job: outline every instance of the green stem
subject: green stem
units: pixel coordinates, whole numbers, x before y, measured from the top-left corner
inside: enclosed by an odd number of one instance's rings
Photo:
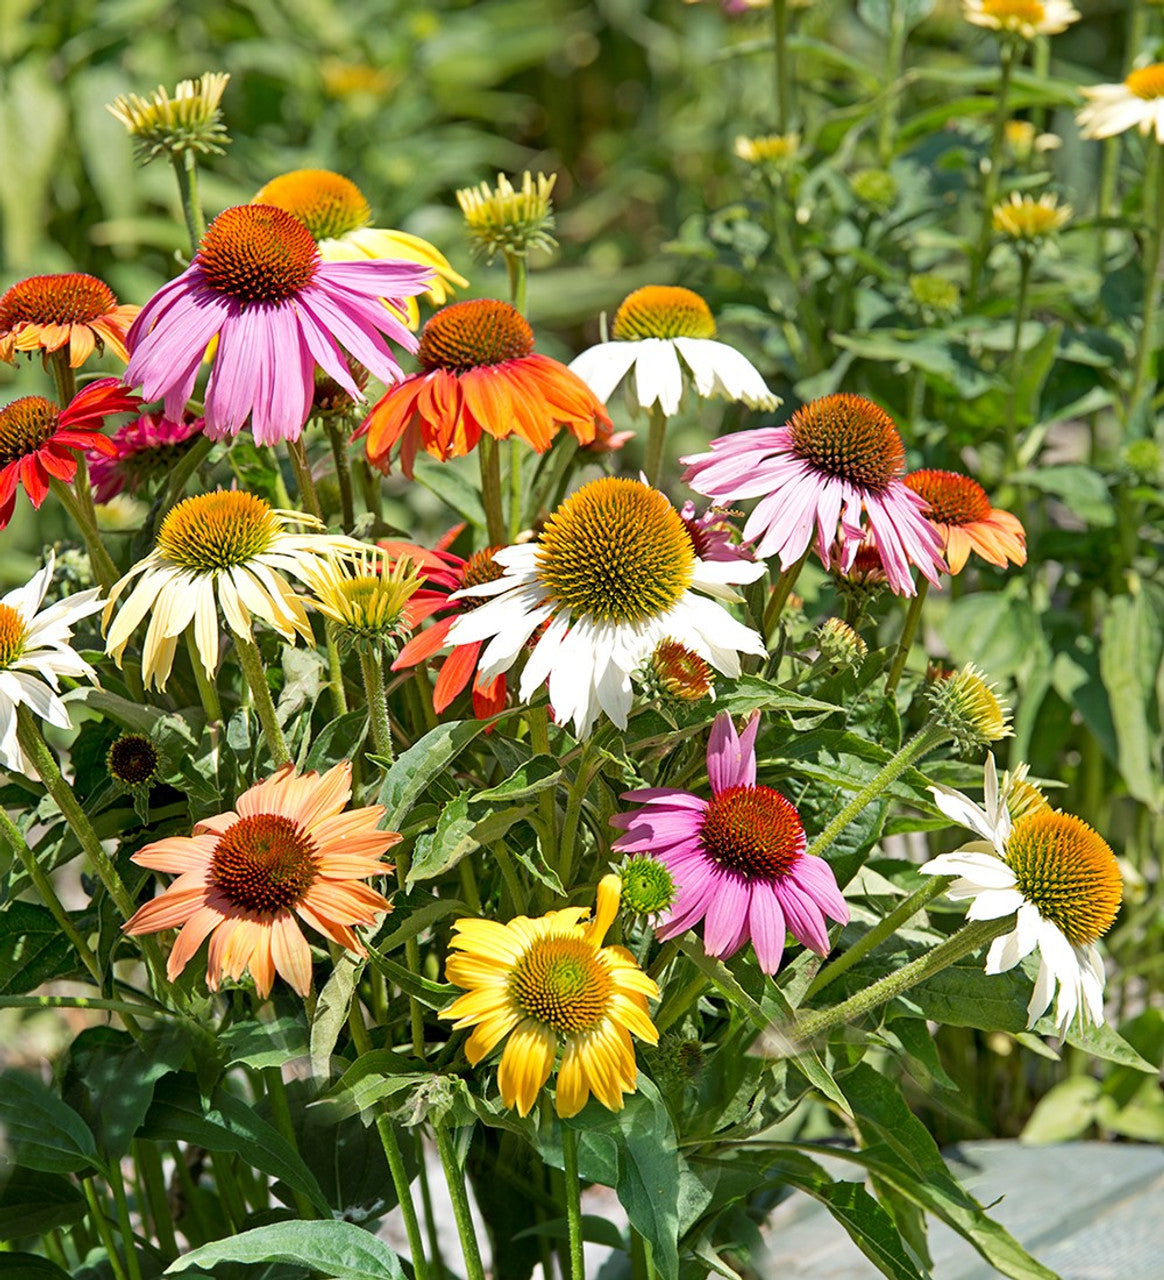
[[[505,259],[507,268],[511,301],[516,310],[524,314],[526,310],[527,282],[527,269],[524,255],[519,254],[505,253]]]
[[[158,1149],[150,1140],[134,1139],[133,1146],[135,1163],[142,1182],[157,1245],[167,1261],[172,1261],[179,1253],[166,1190],[163,1165]]]
[[[119,1160],[111,1159],[108,1168],[108,1181],[113,1195],[119,1229],[123,1244],[128,1280],[142,1280],[142,1276],[123,1178]]]
[[[410,994],[408,998],[409,1005],[410,1029],[413,1052],[418,1059],[425,1059],[425,1035],[423,1010],[418,1000]],[[403,893],[407,891],[407,880],[410,868],[410,855],[402,846],[398,846],[395,857],[395,873],[399,892]],[[404,947],[406,966],[411,974],[421,976],[421,964],[418,939],[414,936],[405,941]]]
[[[992,212],[997,199],[1001,181],[1005,127],[1009,114],[1010,87],[1015,58],[1015,42],[1005,38],[1000,48],[1000,73],[989,159],[989,167],[985,175],[982,194],[983,207],[980,229],[971,259],[968,293],[971,301],[977,296],[981,276],[989,250],[993,223]]]
[[[953,877],[932,876],[927,878],[926,883],[880,920],[840,956],[817,974],[805,993],[805,999],[810,998],[828,986],[876,948],[947,888]]]
[[[1159,275],[1162,245],[1164,241],[1164,163],[1161,163],[1160,145],[1148,140],[1148,157],[1144,183],[1145,193],[1152,186],[1155,195],[1154,224],[1144,264],[1144,293],[1142,307],[1143,318],[1136,358],[1134,376],[1127,403],[1127,411],[1129,415],[1135,410],[1148,384],[1155,352],[1156,317],[1159,303]]]
[[[322,523],[323,513],[317,490],[312,476],[303,437],[287,441],[287,449],[296,481],[300,502],[300,509],[307,512]]]
[[[892,159],[901,91],[900,84],[904,67],[904,60],[908,31],[902,0],[891,0],[887,55],[887,85],[882,101],[878,138],[879,163],[883,166],[888,166]]]
[[[804,1041],[814,1038],[835,1027],[856,1019],[951,965],[1007,930],[1011,924],[1011,916],[996,920],[974,921],[963,926],[958,932],[931,951],[867,987],[834,1007],[805,1014],[794,1022],[790,1032],[798,1039]]]
[[[1104,140],[1097,203],[1096,245],[1097,267],[1100,280],[1106,276],[1106,239],[1108,229],[1102,224],[1117,212],[1116,204],[1120,151],[1122,139],[1117,135]],[[1125,42],[1125,54],[1122,72],[1125,77],[1131,70],[1145,42],[1147,16],[1144,4],[1139,0],[1131,0],[1127,7],[1128,15]],[[1152,148],[1151,139],[1144,141],[1147,147]]]
[[[206,714],[208,724],[222,723],[223,719],[221,704],[213,676],[206,673],[202,660],[197,648],[193,626],[186,627],[185,640],[201,703]]]
[[[1033,254],[1025,249],[1020,249],[1019,281],[1008,370],[1009,386],[1004,424],[1004,464],[1005,474],[1008,479],[1018,467],[1017,428],[1017,414],[1019,389],[1022,377],[1022,369],[1020,360],[1023,327],[1026,321],[1030,280],[1033,263]]]
[[[77,492],[63,481],[53,476],[50,480],[50,488],[67,512],[80,533],[88,551],[93,572],[104,591],[107,595],[120,577],[120,573],[102,542],[92,507],[91,496],[88,509]],[[77,478],[82,473],[78,465]]]
[[[553,789],[546,789],[539,792],[538,801],[542,842],[542,855],[548,862],[552,859],[557,830],[557,810]],[[550,755],[547,709],[543,706],[529,708],[527,712],[531,748],[535,754]]]
[[[345,533],[350,534],[355,523],[354,500],[351,467],[343,421],[329,416],[324,419],[324,426],[331,447],[340,494],[342,525]]]
[[[334,714],[338,717],[349,711],[344,683],[343,669],[338,644],[338,626],[332,619],[326,619],[325,624],[329,691]]]
[[[251,690],[256,710],[273,764],[277,769],[291,762],[291,755],[278,720],[260,653],[253,639],[235,633],[234,638],[236,652],[244,675]]]
[[[903,673],[918,626],[929,587],[929,579],[922,578],[909,605],[898,647],[886,681],[885,693],[887,698],[892,697]]]
[[[697,973],[685,986],[666,999],[656,1014],[655,1022],[660,1034],[681,1018],[698,1000],[708,986],[708,979],[701,973]]]
[[[506,527],[502,506],[499,442],[487,432],[483,432],[478,443],[478,449],[481,483],[481,494],[486,520],[486,531],[488,543],[493,546],[506,545]]]
[[[662,461],[668,422],[667,417],[660,404],[657,402],[651,405],[649,412],[650,419],[644,465],[644,469],[648,482],[653,486],[657,486],[662,468]]]
[[[473,1222],[463,1172],[457,1163],[452,1141],[446,1121],[436,1121],[434,1125],[435,1139],[454,1213],[465,1265],[466,1280],[485,1280],[485,1272],[482,1264],[475,1226]]]
[[[204,435],[197,438],[183,454],[173,468],[167,485],[165,498],[160,507],[155,526],[155,531],[171,508],[179,501],[189,479],[203,462],[207,459],[214,446],[214,441]]]
[[[72,945],[99,989],[103,986],[103,978],[99,960],[77,928],[56,893],[50,878],[42,869],[34,854],[5,810],[0,807],[0,833],[20,862],[43,903],[52,915],[58,926]]]
[[[69,345],[66,346],[51,354],[49,362],[57,393],[58,401],[62,409],[68,406],[76,394],[76,376],[69,359]]]
[[[93,1177],[83,1179],[81,1184],[88,1208],[89,1217],[104,1246],[115,1280],[128,1280],[125,1268],[118,1254],[111,1229],[110,1221],[98,1197]]]
[[[298,1143],[281,1069],[277,1066],[263,1068],[261,1074],[265,1087],[275,1126],[294,1151],[298,1152]],[[316,1219],[319,1215],[311,1202],[302,1192],[294,1192],[293,1196],[299,1216],[306,1219]]]
[[[383,679],[382,658],[380,653],[361,648],[359,652],[361,670],[368,703],[369,724],[376,753],[391,762],[394,756],[385,684]]]
[[[931,720],[918,731],[834,817],[808,848],[807,853],[819,857],[829,848],[836,837],[861,811],[891,785],[918,759],[949,736],[945,729]]]
[[[788,0],[772,0],[774,55],[773,69],[774,75],[774,102],[776,117],[776,132],[783,134],[787,132],[791,115],[791,81],[788,56]]]
[[[563,1125],[562,1137],[564,1168],[564,1184],[569,1243],[569,1280],[585,1280],[584,1257],[581,1216],[581,1185],[578,1167],[577,1131],[567,1125]]]
[[[178,184],[182,207],[191,246],[191,256],[196,255],[205,231],[205,224],[198,189],[198,177],[195,153],[188,149],[178,154],[172,154],[171,158]]]
[[[87,1010],[103,1010],[120,1013],[124,1016],[131,1015],[162,1019],[176,1018],[174,1012],[161,1008],[153,1008],[139,1003],[101,997],[39,995],[0,995],[0,1008],[43,1009],[55,1008]]]
[[[426,1233],[433,1272],[437,1280],[443,1280],[444,1274],[443,1260],[441,1255],[438,1224],[435,1216],[425,1158],[425,1153],[422,1133],[418,1128],[415,1132],[415,1152],[418,1168],[418,1182],[420,1186]]]
[[[770,646],[775,636],[777,626],[784,608],[796,582],[811,551],[811,545],[797,562],[782,572],[773,589],[764,611],[762,623],[762,633],[766,646]]]
[[[510,543],[515,543],[521,531],[524,493],[522,479],[523,453],[523,444],[520,437],[515,432],[508,440],[509,517],[508,534]]]

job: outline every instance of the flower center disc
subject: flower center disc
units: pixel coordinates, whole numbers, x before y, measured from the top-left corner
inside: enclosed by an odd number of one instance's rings
[[[27,632],[22,616],[9,605],[0,603],[0,669],[9,668],[19,659],[24,650]]]
[[[673,639],[665,638],[657,644],[651,658],[651,665],[659,683],[668,694],[680,701],[698,701],[710,695],[714,682],[710,667],[700,656]]]
[[[646,286],[633,292],[620,304],[612,326],[612,337],[618,341],[632,341],[650,338],[671,339],[682,337],[697,339],[713,339],[716,331],[715,321],[705,300],[692,290],[672,286]]]
[[[496,300],[482,299],[456,303],[442,308],[427,321],[421,335],[417,358],[424,371],[443,369],[453,372],[461,372],[478,367],[497,364],[530,355],[534,348],[534,336],[531,328],[518,311],[508,303]]]
[[[1158,63],[1131,71],[1125,79],[1125,85],[1135,96],[1147,100],[1153,100],[1164,96],[1164,64]]]
[[[473,553],[466,561],[461,570],[461,582],[457,590],[480,585],[496,580],[503,575],[503,569],[493,558],[495,552],[501,549],[500,545],[483,548]],[[470,612],[486,602],[487,597],[467,597],[456,602],[460,612]]]
[[[996,20],[1005,28],[1013,30],[1025,25],[1036,26],[1043,21],[1046,15],[1045,5],[1038,0],[983,0],[982,11],[985,15]]]
[[[704,848],[720,867],[752,879],[777,879],[786,875],[804,852],[806,841],[804,829],[797,811],[790,801],[774,790],[765,786],[736,786],[714,794],[708,804],[700,834]]]
[[[919,470],[906,476],[904,483],[930,505],[928,518],[937,523],[955,526],[960,526],[987,520],[992,512],[989,499],[984,489],[971,478],[957,473],[939,470]]]
[[[267,503],[253,494],[239,491],[219,491],[189,498],[176,505],[165,518],[157,536],[157,547],[166,559],[199,573],[212,573],[245,563],[268,549],[280,531],[280,524]]]
[[[157,749],[149,738],[139,734],[127,734],[116,740],[109,749],[108,764],[110,771],[117,780],[128,786],[142,786],[155,776],[159,761]]]
[[[692,582],[695,559],[692,543],[679,516],[663,494],[637,481],[605,477],[585,485],[563,503],[547,521],[540,540],[538,563],[540,579],[556,600],[576,614],[603,622],[632,623],[659,616],[676,604]]]
[[[255,204],[228,208],[215,219],[204,235],[196,259],[206,285],[243,303],[263,302],[278,303],[295,296],[310,284],[320,259],[311,232],[300,220],[284,210],[270,205]]]
[[[254,203],[269,205],[286,211],[304,223],[316,241],[340,237],[347,233],[369,225],[371,221],[371,208],[356,184],[340,174],[322,169],[300,169],[278,176],[264,186],[254,199]]]
[[[317,877],[318,859],[314,844],[290,818],[272,814],[258,814],[241,818],[223,834],[211,858],[210,879],[235,907],[260,914],[272,914],[296,904]]]
[[[593,1028],[605,1015],[611,992],[611,981],[607,969],[597,958],[595,949],[580,939],[548,937],[534,942],[518,960],[509,978],[509,992],[527,1015],[548,1026],[562,1037]]]
[[[54,403],[41,396],[25,396],[14,401],[0,410],[0,466],[5,466],[35,453],[52,438],[57,429],[59,409]]]
[[[1075,816],[1044,810],[1017,820],[1007,843],[1006,859],[1015,874],[1018,888],[1025,899],[1035,905],[1041,915],[1058,926],[1073,945],[1080,946],[1091,943],[1107,931],[1118,913],[1122,891],[1122,879],[1113,851],[1092,828]]]
[[[14,285],[0,299],[0,331],[10,330],[20,322],[62,325],[87,323],[106,315],[117,307],[115,294],[100,280],[83,272],[33,276]]]
[[[793,452],[820,472],[875,491],[883,491],[904,469],[904,447],[892,418],[881,407],[863,397],[846,392],[822,397],[803,406],[794,413],[788,424]]]

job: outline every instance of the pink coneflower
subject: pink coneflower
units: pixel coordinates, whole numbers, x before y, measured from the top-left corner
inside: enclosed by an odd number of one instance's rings
[[[104,450],[91,452],[88,456],[91,483],[95,500],[104,504],[123,491],[134,494],[140,490],[151,475],[168,470],[186,450],[187,442],[202,431],[205,420],[187,415],[177,423],[157,413],[144,415],[118,428],[109,440],[117,452],[111,455]]]
[[[842,572],[848,570],[868,533],[873,532],[891,589],[906,596],[916,593],[909,566],[915,565],[934,585],[944,568],[941,539],[924,516],[928,504],[903,484],[905,458],[903,443],[890,415],[867,398],[837,393],[814,400],[796,411],[785,426],[740,432],[712,441],[711,452],[681,459],[689,465],[684,480],[698,492],[722,502],[761,497],[743,529],[744,541],[757,541],[755,556],[762,559],[778,554],[782,570],[797,564],[809,547],[815,525],[817,554],[827,566],[839,530]]]
[[[299,439],[311,407],[317,365],[355,399],[363,399],[341,352],[340,344],[379,379],[390,384],[403,376],[385,335],[412,352],[417,343],[404,324],[403,298],[422,292],[431,283],[432,271],[413,263],[395,261],[323,262],[308,228],[287,211],[263,204],[227,208],[210,226],[190,267],[153,296],[129,331],[128,385],[142,385],[145,400],[164,398],[165,416],[178,421],[191,394],[208,344],[217,336],[218,344],[205,398],[206,433],[216,439],[238,434],[249,416],[256,441],[263,444]]]
[[[787,930],[806,946],[824,956],[829,949],[825,916],[844,924],[850,914],[827,861],[805,853],[806,837],[796,808],[774,789],[756,784],[755,739],[759,721],[755,714],[739,736],[727,712],[717,716],[708,741],[707,766],[712,793],[710,801],[672,788],[649,788],[625,793],[622,799],[642,803],[644,807],[613,816],[610,822],[628,830],[613,846],[614,850],[651,854],[668,867],[679,891],[658,932],[659,939],[671,938],[704,921],[703,945],[709,956],[730,957],[750,939],[762,970],[770,975],[779,969]]]
[[[701,515],[697,516],[694,502],[686,501],[680,511],[680,517],[691,539],[698,557],[705,561],[718,561],[753,560],[751,550],[733,540],[733,536],[738,532],[729,520],[729,516],[743,514],[711,506]]]

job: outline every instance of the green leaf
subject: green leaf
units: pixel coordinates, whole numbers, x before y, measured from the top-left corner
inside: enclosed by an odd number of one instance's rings
[[[756,710],[771,712],[788,712],[794,716],[794,724],[801,725],[796,716],[809,717],[803,723],[803,728],[819,723],[822,718],[842,709],[834,704],[793,693],[758,676],[744,675],[718,700],[717,707],[734,715],[744,715]]]
[[[37,1171],[51,1173],[69,1173],[100,1165],[93,1134],[78,1113],[36,1079],[10,1069],[0,1074],[0,1133],[13,1163]]]
[[[450,984],[438,984],[415,974],[373,949],[369,949],[370,962],[388,977],[406,994],[412,996],[428,1007],[439,1010],[445,1007],[460,993],[460,989]]]
[[[1158,1068],[1139,1054],[1135,1048],[1117,1031],[1108,1024],[1083,1027],[1076,1021],[1068,1032],[1066,1039],[1068,1043],[1094,1056],[1154,1076],[1158,1073]],[[1052,1030],[1049,1019],[1044,1019],[1039,1026],[1046,1025],[1048,1034]]]
[[[69,1274],[55,1263],[42,1256],[28,1253],[4,1252],[0,1254],[0,1271],[7,1280],[70,1280]]]
[[[461,859],[480,846],[474,835],[477,820],[469,815],[469,792],[462,792],[441,809],[435,830],[418,838],[406,883],[409,888],[420,882],[434,878],[455,866]]]
[[[1101,1095],[1102,1087],[1099,1081],[1090,1076],[1077,1076],[1061,1081],[1040,1099],[1022,1131],[1021,1137],[1023,1142],[1034,1144],[1055,1143],[1074,1140],[1083,1135],[1095,1121],[1096,1105]]]
[[[72,946],[47,908],[20,900],[13,900],[0,913],[0,994],[11,995],[27,994],[44,983],[75,974],[80,965]]]
[[[415,1060],[401,1057],[388,1049],[364,1053],[310,1109],[340,1118],[369,1110],[376,1102],[396,1095],[430,1079],[429,1073],[414,1073]]]
[[[180,1257],[167,1268],[166,1275],[194,1267],[208,1269],[222,1262],[254,1263],[279,1262],[304,1267],[337,1280],[407,1280],[400,1257],[376,1236],[348,1222],[333,1220],[281,1222],[257,1228],[204,1246]]]
[[[362,709],[348,712],[329,722],[314,738],[304,766],[308,770],[323,771],[342,760],[354,758],[363,743],[368,731],[368,719],[366,711]]]
[[[218,1043],[226,1050],[226,1066],[241,1065],[258,1070],[268,1067],[281,1065],[289,1060],[306,1056],[309,1052],[307,1030],[303,1016],[284,1016],[268,1021],[252,1020],[236,1024],[217,1034]]]
[[[625,1250],[626,1244],[621,1231],[609,1220],[595,1215],[581,1214],[581,1235],[584,1240],[604,1246],[613,1250]],[[568,1240],[568,1223],[566,1218],[559,1217],[519,1231],[512,1237],[516,1241],[531,1238],[548,1238],[558,1240]]]
[[[1100,473],[1080,464],[1062,464],[1017,472],[1013,478],[1014,483],[1021,484],[1058,499],[1076,516],[1095,528],[1107,528],[1115,524],[1116,514],[1108,484]]]
[[[486,804],[492,800],[510,802],[528,798],[542,791],[556,787],[562,775],[561,766],[553,756],[536,755],[520,765],[513,773],[497,786],[472,793],[472,803],[477,804]]]
[[[413,805],[435,778],[448,771],[451,764],[465,747],[487,727],[488,721],[473,720],[442,723],[425,735],[408,750],[399,756],[384,778],[378,796],[378,802],[387,810],[384,824],[387,829],[397,830]]]
[[[318,1080],[327,1081],[331,1073],[331,1058],[341,1031],[347,1020],[355,991],[356,982],[365,962],[346,950],[335,963],[332,972],[319,994],[310,1028],[310,1053],[312,1074]]]
[[[194,1078],[186,1073],[165,1078],[157,1087],[154,1099],[140,1132],[141,1137],[157,1141],[180,1141],[200,1145],[211,1151],[231,1152],[240,1156],[255,1168],[282,1181],[308,1198],[320,1212],[328,1214],[330,1209],[315,1179],[295,1150],[275,1128],[260,1118],[251,1106],[236,1096],[220,1088],[207,1103],[201,1098]]]
[[[58,1174],[42,1172],[16,1167],[3,1183],[0,1193],[0,1241],[29,1238],[80,1221],[88,1211],[84,1196],[68,1179]],[[10,1257],[0,1253],[0,1259]]]
[[[1161,783],[1161,742],[1158,719],[1152,715],[1156,700],[1155,683],[1164,647],[1164,627],[1143,588],[1132,595],[1112,599],[1102,625],[1099,671],[1109,696],[1118,749],[1120,771],[1131,794],[1158,812],[1164,802],[1164,787]]]
[[[419,453],[415,462],[415,480],[429,490],[471,524],[483,530],[486,520],[478,490],[465,475],[449,464],[435,461],[425,453]]]

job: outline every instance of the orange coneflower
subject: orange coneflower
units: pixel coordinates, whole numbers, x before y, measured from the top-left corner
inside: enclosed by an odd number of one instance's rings
[[[1003,568],[1010,562],[1020,566],[1026,563],[1025,531],[1020,521],[1012,514],[992,507],[986,491],[970,477],[955,472],[927,469],[913,472],[905,477],[905,485],[929,504],[927,518],[942,536],[944,553],[951,575],[957,575],[964,567],[972,550],[990,563]]]
[[[141,308],[133,305],[119,305],[111,289],[101,280],[82,272],[31,276],[11,286],[0,298],[0,358],[13,364],[17,353],[31,354],[39,349],[45,356],[67,347],[70,367],[79,368],[98,346],[108,346],[127,363],[126,333]]]
[[[362,881],[392,870],[380,857],[401,838],[398,833],[376,829],[385,809],[378,805],[342,812],[351,797],[351,764],[345,760],[321,776],[313,771],[299,776],[290,764],[239,796],[235,810],[201,820],[190,837],[169,837],[146,846],[132,857],[137,864],[179,876],[163,893],[139,909],[124,927],[131,936],[182,927],[168,960],[167,974],[174,981],[209,936],[207,984],[213,992],[225,976],[236,981],[249,969],[260,997],[269,995],[277,971],[301,996],[309,992],[312,974],[311,953],[299,920],[359,956],[367,953],[352,926],[373,924],[377,915],[392,910],[388,900]]]
[[[433,314],[422,330],[418,353],[421,370],[390,389],[374,407],[356,434],[366,437],[367,456],[373,464],[386,471],[392,451],[398,447],[403,471],[411,477],[416,453],[422,448],[442,462],[472,452],[484,431],[498,440],[516,434],[541,453],[548,449],[560,427],[567,426],[583,447],[610,433],[611,422],[603,406],[583,380],[559,362],[534,351],[534,334],[517,309],[503,301],[483,299],[452,304]]]

